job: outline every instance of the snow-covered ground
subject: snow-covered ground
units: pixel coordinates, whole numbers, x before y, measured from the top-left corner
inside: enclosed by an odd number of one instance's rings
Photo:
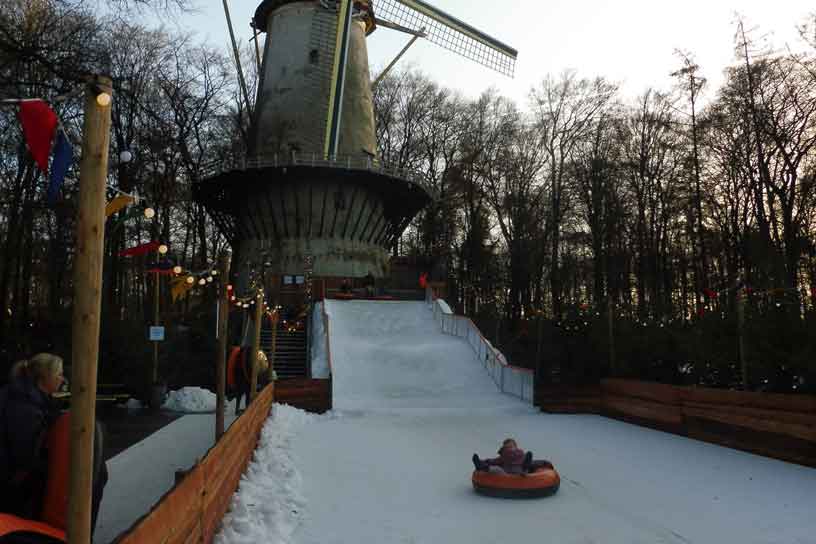
[[[356,543],[360,542],[473,544],[530,541],[572,544],[739,543],[813,544],[816,540],[816,519],[813,515],[816,493],[816,470],[790,464],[594,416],[544,414],[498,391],[463,340],[441,334],[425,303],[332,301],[329,305],[335,412],[317,418],[286,407],[276,407],[276,418],[267,424],[262,442],[234,500],[218,542],[222,544],[258,542],[306,544]],[[470,454],[493,456],[502,438],[514,436],[522,447],[554,462],[563,479],[559,493],[547,499],[516,501],[486,498],[472,492]]]
[[[108,543],[148,511],[174,484],[176,470],[188,470],[214,445],[215,429],[215,413],[188,415],[181,417],[140,442],[108,460],[109,480],[105,487],[94,537],[95,543]],[[229,404],[224,425],[230,425],[235,418]]]

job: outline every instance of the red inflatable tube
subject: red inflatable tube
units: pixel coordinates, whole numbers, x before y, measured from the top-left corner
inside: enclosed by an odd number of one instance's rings
[[[551,496],[557,492],[560,486],[560,476],[554,468],[540,468],[529,474],[521,475],[480,471],[474,471],[472,475],[472,481],[475,491],[483,495],[504,498],[535,498]]]
[[[70,444],[70,426],[69,413],[60,416],[51,429],[48,436],[49,458],[48,475],[44,500],[42,520],[32,520],[20,518],[9,514],[0,513],[0,542],[13,542],[25,536],[32,537],[36,535],[36,540],[28,540],[50,544],[61,544],[66,542],[66,517],[68,493],[69,468],[68,464]]]

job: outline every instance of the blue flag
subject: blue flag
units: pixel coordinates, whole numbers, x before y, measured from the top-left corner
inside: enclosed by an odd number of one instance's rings
[[[47,201],[49,205],[53,205],[56,201],[65,176],[72,162],[73,155],[71,146],[65,134],[64,130],[60,129],[57,135],[56,142],[53,149],[53,153],[50,176],[50,181],[47,193]]]

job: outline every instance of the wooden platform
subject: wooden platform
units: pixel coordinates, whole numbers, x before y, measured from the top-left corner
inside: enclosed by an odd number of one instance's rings
[[[332,379],[289,379],[276,381],[275,402],[285,404],[310,412],[320,414],[332,409]]]

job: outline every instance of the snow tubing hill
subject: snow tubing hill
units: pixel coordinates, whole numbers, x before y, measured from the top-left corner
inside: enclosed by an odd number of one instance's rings
[[[0,513],[0,543],[60,544],[66,542],[65,532],[69,474],[70,424],[68,413],[64,413],[58,419],[48,434],[49,457],[48,476],[46,486],[46,495],[44,499],[42,520],[32,520],[24,519],[8,514]]]
[[[503,498],[537,498],[550,496],[556,493],[560,486],[560,477],[555,469],[547,468],[540,468],[529,474],[522,475],[499,473],[494,473],[483,471],[474,471],[472,475],[472,483],[476,492],[487,496]]]

